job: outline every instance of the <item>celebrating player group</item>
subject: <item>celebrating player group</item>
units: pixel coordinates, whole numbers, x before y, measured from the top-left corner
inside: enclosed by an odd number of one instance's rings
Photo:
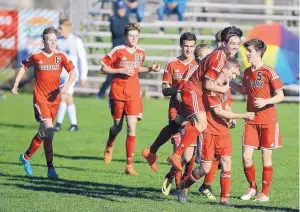
[[[165,175],[162,186],[162,193],[168,196],[174,179],[177,188],[173,191],[177,196],[179,202],[187,202],[189,188],[203,177],[204,181],[198,190],[210,199],[216,199],[212,192],[211,186],[219,164],[221,170],[220,179],[221,192],[220,197],[220,205],[225,206],[232,206],[229,201],[231,185],[231,167],[232,143],[229,129],[234,128],[237,119],[244,119],[245,123],[242,141],[242,156],[245,176],[249,184],[247,191],[241,196],[241,200],[269,201],[269,192],[273,176],[272,157],[272,150],[283,146],[274,104],[281,102],[284,98],[283,85],[275,70],[263,63],[262,58],[268,46],[260,39],[252,39],[245,42],[246,56],[251,66],[245,69],[241,84],[234,82],[235,78],[240,75],[240,66],[235,56],[239,50],[243,33],[239,28],[233,26],[222,29],[218,34],[219,44],[215,50],[208,44],[200,44],[196,46],[197,40],[195,34],[187,31],[180,36],[181,55],[166,62],[163,76],[162,91],[163,95],[170,97],[168,114],[169,120],[168,125],[162,128],[158,135],[151,145],[142,150],[142,155],[153,171],[158,171],[157,163],[158,159],[157,153],[160,147],[170,140],[173,145],[173,153],[167,159],[171,166],[169,172]],[[141,27],[136,23],[129,23],[124,30],[126,44],[114,48],[106,55],[102,59],[101,73],[112,74],[112,80],[109,101],[113,124],[109,129],[107,142],[104,151],[104,161],[109,164],[113,159],[113,148],[115,139],[122,129],[124,119],[126,119],[127,126],[125,175],[138,175],[133,166],[136,140],[136,125],[142,118],[142,101],[140,94],[139,73],[146,72],[160,72],[160,65],[156,63],[149,67],[142,66],[145,56],[145,51],[137,46]],[[56,36],[55,31],[52,27],[44,30],[43,35],[44,48],[30,54],[23,62],[11,91],[17,95],[18,85],[25,72],[30,66],[34,66],[34,90],[33,105],[36,119],[40,124],[39,130],[33,138],[29,147],[20,157],[27,175],[33,175],[30,163],[32,155],[36,152],[43,141],[48,171],[46,175],[50,178],[59,178],[53,166],[53,149],[52,144],[54,133],[54,121],[57,112],[61,94],[65,94],[76,79],[75,67],[72,62],[64,52],[56,50]],[[230,88],[242,94],[247,96],[247,107],[244,113],[236,113],[231,110],[231,95]],[[263,167],[262,180],[262,190],[258,193],[253,155],[255,149],[260,150],[262,154]],[[68,79],[62,87],[58,84],[63,67],[69,74]],[[200,164],[194,168],[197,156]]]

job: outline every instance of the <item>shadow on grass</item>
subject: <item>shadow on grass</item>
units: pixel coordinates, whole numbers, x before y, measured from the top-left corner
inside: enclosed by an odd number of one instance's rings
[[[239,209],[257,209],[267,211],[282,211],[295,212],[299,212],[299,209],[296,209],[284,207],[278,207],[272,206],[260,205],[263,204],[269,204],[267,203],[257,203],[253,202],[253,204],[241,205],[233,204],[234,208]],[[209,202],[205,204],[214,205],[219,205],[219,203],[215,202]]]
[[[78,171],[93,171],[97,172],[96,170],[88,169],[81,168],[77,167],[59,166],[55,166],[55,168],[64,169]],[[0,164],[15,165],[23,166],[22,163],[12,162],[6,162],[0,161]],[[38,164],[31,164],[32,167],[46,167],[44,168],[48,167],[46,165]]]
[[[70,194],[89,197],[102,199],[115,202],[124,202],[127,200],[122,198],[141,198],[150,199],[158,201],[172,201],[174,200],[169,200],[159,195],[160,190],[149,187],[137,187],[125,186],[121,184],[113,184],[93,182],[88,181],[70,180],[64,179],[50,180],[46,178],[40,177],[29,177],[18,175],[11,175],[3,173],[0,176],[5,178],[11,182],[7,183],[3,183],[2,186],[16,187],[21,189],[39,191],[59,193]]]
[[[66,159],[77,160],[95,160],[104,161],[104,158],[102,157],[92,156],[76,155],[78,156],[66,155],[58,154],[54,154],[54,157],[62,158]],[[124,163],[127,161],[124,159],[113,158],[112,161],[113,162],[120,162]],[[138,163],[147,164],[146,159],[145,161],[137,160],[133,160],[134,163]],[[158,162],[158,164],[170,165],[166,162]]]
[[[25,125],[19,124],[4,123],[0,122],[0,127],[10,127],[17,128],[32,129],[36,129],[37,131],[38,127],[38,126]]]

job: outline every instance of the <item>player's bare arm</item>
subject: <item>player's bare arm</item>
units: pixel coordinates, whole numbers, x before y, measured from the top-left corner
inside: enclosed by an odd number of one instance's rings
[[[139,73],[152,72],[160,72],[160,64],[159,64],[155,62],[155,63],[152,64],[151,67],[142,67],[142,65],[139,69]]]
[[[230,111],[223,110],[221,105],[219,105],[215,107],[214,106],[213,110],[217,116],[222,117],[220,118],[233,119],[238,119],[253,120],[255,116],[255,113],[253,112],[247,112],[242,114],[236,113],[234,113]]]
[[[235,90],[236,91],[242,94],[242,95],[246,95],[247,93],[246,87],[241,84],[237,83],[233,81],[230,81],[229,86]]]
[[[230,119],[228,120],[229,128],[230,129],[232,129],[236,127],[236,119]],[[227,111],[228,111],[232,112],[231,107],[232,106],[229,106],[226,102],[225,109]]]
[[[216,81],[211,80],[209,79],[205,79],[204,84],[204,88],[210,91],[222,93],[227,93],[229,89],[230,88],[228,83],[225,84],[227,85],[221,86],[217,85]]]
[[[17,93],[18,95],[18,88],[20,80],[22,79],[25,73],[26,69],[23,67],[22,66],[19,70],[17,75],[16,78],[14,85],[11,91],[12,91],[12,93],[16,95]]]
[[[282,102],[284,99],[284,94],[282,89],[277,91],[276,91],[274,96],[272,98],[266,99],[260,98],[256,98],[254,104],[257,108],[261,108],[266,106],[267,105],[272,104],[276,104]]]
[[[133,76],[135,72],[134,68],[133,68],[126,66],[123,68],[116,69],[103,65],[102,66],[100,70],[101,73],[106,74],[123,74],[129,76]]]
[[[64,85],[62,89],[61,88],[61,93],[64,94],[66,94],[71,84],[76,80],[76,76],[77,76],[75,69],[74,71],[70,72],[68,80]]]

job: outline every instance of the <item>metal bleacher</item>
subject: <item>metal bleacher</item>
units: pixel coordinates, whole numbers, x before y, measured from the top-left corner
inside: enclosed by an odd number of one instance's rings
[[[157,21],[156,9],[160,6],[161,0],[148,0],[146,8],[145,18],[141,24],[142,32],[140,35],[140,46],[146,50],[146,59],[149,64],[155,61],[159,62],[162,66],[169,59],[179,54],[179,35],[177,29],[181,27],[187,30],[195,32],[199,41],[202,42],[213,43],[214,39],[214,34],[221,29],[231,25],[236,25],[247,33],[254,25],[269,22],[279,22],[287,26],[291,31],[298,32],[299,24],[299,2],[294,0],[273,0],[273,5],[269,5],[265,4],[266,0],[253,0],[250,2],[247,0],[231,0],[230,2],[223,0],[189,0],[187,4],[187,10],[185,14],[185,21],[181,22],[177,22],[177,15],[166,16],[165,21]],[[75,92],[94,94],[98,92],[98,86],[104,81],[105,76],[100,74],[100,59],[110,50],[111,46],[108,17],[112,14],[112,1],[106,0],[88,0],[89,10],[88,18],[81,21],[82,29],[76,33],[84,39],[89,63],[89,68],[88,87],[76,87]],[[142,74],[140,82],[144,96],[161,96],[161,73]],[[164,27],[167,31],[163,34],[158,33],[160,27]],[[131,17],[134,22],[136,17]]]

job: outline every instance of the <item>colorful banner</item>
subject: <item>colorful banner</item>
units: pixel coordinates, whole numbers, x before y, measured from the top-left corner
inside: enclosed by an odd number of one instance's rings
[[[10,66],[16,66],[17,47],[18,37],[18,11],[0,11],[0,68],[4,68]]]
[[[40,10],[28,9],[19,11],[19,20],[18,37],[19,35],[18,44],[18,66],[20,66],[21,61],[27,58],[28,54],[38,49],[43,48],[42,37],[43,30],[48,27],[52,26],[57,29],[59,24],[59,12],[54,10]]]

